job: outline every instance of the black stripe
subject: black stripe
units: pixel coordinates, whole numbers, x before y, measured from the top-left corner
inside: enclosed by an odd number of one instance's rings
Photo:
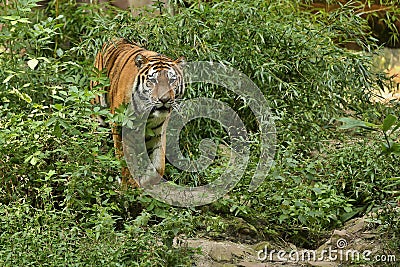
[[[131,103],[133,106],[134,111],[139,111],[139,109],[137,105],[136,101],[131,101]],[[133,99],[133,95],[131,98]]]
[[[123,65],[122,66],[122,70],[129,61],[130,63],[130,61],[133,55],[134,56],[135,56],[141,52],[145,50],[142,48],[139,49],[131,54],[125,61]]]

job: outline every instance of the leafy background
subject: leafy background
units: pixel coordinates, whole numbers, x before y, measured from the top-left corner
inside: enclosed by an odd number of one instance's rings
[[[393,85],[374,64],[373,56],[379,53],[379,48],[366,20],[354,14],[353,9],[345,5],[333,12],[309,13],[298,1],[223,1],[174,3],[176,13],[173,17],[165,11],[158,15],[145,12],[138,16],[108,6],[77,4],[73,1],[51,1],[45,9],[37,9],[35,0],[2,1],[0,15],[0,184],[0,264],[6,266],[42,265],[55,266],[77,265],[116,266],[189,266],[197,250],[173,246],[174,236],[204,236],[218,238],[234,237],[240,241],[253,243],[263,240],[284,240],[306,248],[316,248],[332,230],[352,218],[373,212],[380,214],[370,222],[380,228],[390,250],[399,251],[399,166],[396,151],[382,152],[381,143],[385,141],[380,131],[338,129],[341,123],[337,119],[350,116],[360,121],[380,126],[387,116],[398,116],[399,105],[394,101],[389,107],[368,101],[375,92]],[[109,128],[99,126],[90,116],[94,114],[107,115],[109,121],[119,120],[118,116],[110,116],[107,110],[92,106],[90,101],[101,89],[89,90],[90,80],[98,80],[103,87],[108,81],[93,70],[94,57],[104,41],[116,36],[136,41],[147,48],[175,58],[184,55],[188,61],[217,61],[235,68],[249,76],[263,92],[275,117],[278,142],[274,165],[257,192],[249,193],[247,189],[258,160],[259,146],[257,127],[245,102],[223,89],[204,85],[188,87],[187,98],[201,96],[214,97],[226,102],[237,111],[248,128],[251,138],[251,160],[245,176],[232,192],[213,204],[196,208],[175,208],[154,200],[139,189],[123,191],[119,185],[121,162],[115,158]],[[182,133],[182,147],[187,155],[196,156],[199,142],[206,136],[223,145],[226,137],[217,124],[207,120],[198,120],[187,126]],[[224,169],[215,163],[208,171],[198,174],[186,174],[169,165],[167,177],[182,183],[205,183],[216,178]],[[396,143],[398,135],[392,123],[390,142]],[[361,51],[347,50],[346,45],[351,42],[358,44]]]

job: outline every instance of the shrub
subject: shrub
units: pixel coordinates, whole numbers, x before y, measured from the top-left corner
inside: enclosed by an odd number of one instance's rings
[[[1,32],[0,55],[0,100],[0,191],[2,226],[0,261],[6,265],[31,263],[44,264],[49,258],[54,259],[54,265],[69,265],[92,262],[107,266],[119,262],[126,265],[143,264],[185,264],[192,252],[171,247],[173,237],[182,233],[191,234],[198,228],[212,230],[221,224],[201,225],[192,217],[222,215],[242,217],[264,234],[275,233],[284,235],[300,245],[314,246],[325,233],[350,218],[379,205],[379,201],[393,194],[384,190],[370,191],[377,186],[382,189],[397,182],[392,179],[398,169],[397,164],[382,158],[377,161],[375,152],[366,152],[363,144],[346,142],[353,137],[336,130],[335,119],[347,113],[363,114],[372,121],[381,120],[389,111],[380,105],[372,106],[368,101],[373,90],[380,89],[385,82],[372,65],[372,52],[376,47],[369,35],[367,23],[344,7],[333,13],[316,16],[300,8],[296,1],[244,1],[203,3],[186,8],[178,7],[175,17],[165,13],[155,16],[140,15],[134,18],[127,12],[91,5],[75,5],[74,1],[55,1],[45,10],[32,9],[36,0],[12,1],[0,13]],[[114,36],[120,36],[136,41],[147,48],[175,58],[182,55],[190,61],[215,61],[234,67],[249,76],[263,92],[275,118],[278,136],[277,152],[271,174],[264,173],[266,180],[256,192],[248,194],[248,184],[257,163],[260,146],[258,128],[245,100],[239,99],[223,88],[202,84],[190,86],[186,97],[215,97],[228,103],[241,117],[248,128],[251,146],[250,162],[244,178],[228,196],[211,205],[209,212],[199,209],[176,209],[151,199],[140,190],[121,191],[118,184],[121,162],[115,158],[108,127],[102,128],[90,117],[94,114],[101,114],[113,119],[106,109],[93,108],[90,101],[100,90],[89,90],[89,82],[94,79],[93,59],[103,42]],[[223,145],[227,136],[218,124],[203,118],[194,122],[182,130],[182,145],[187,155],[197,156],[201,138],[211,138]],[[189,184],[210,182],[222,172],[221,166],[215,163],[214,168],[199,175],[185,174],[172,166],[167,167],[170,178]],[[345,49],[340,44],[351,41],[360,44],[364,50],[356,52]],[[43,246],[50,249],[36,258],[37,248]],[[330,146],[335,141],[349,145],[340,149]],[[393,172],[383,175],[386,164],[391,164]],[[100,85],[107,85],[107,79],[101,76]],[[31,248],[33,253],[23,254],[25,247]],[[368,177],[380,174],[379,182]],[[63,229],[59,235],[54,229]],[[15,236],[15,245],[9,242]],[[90,256],[85,261],[86,250]]]

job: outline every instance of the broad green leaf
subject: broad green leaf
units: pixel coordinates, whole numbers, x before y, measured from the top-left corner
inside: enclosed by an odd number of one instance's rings
[[[31,20],[30,22],[28,18],[22,18],[17,20],[19,21],[17,22],[24,23],[31,23]]]
[[[0,18],[4,19],[5,20],[16,20],[20,19],[20,16],[1,16]]]
[[[67,130],[71,129],[72,127],[69,123],[64,120],[60,118],[58,118],[57,122],[59,123],[61,127]]]
[[[62,57],[64,53],[62,49],[58,48],[56,51],[57,56]]]
[[[313,191],[318,195],[318,194],[322,194],[322,190],[320,188],[316,187],[312,188]]]
[[[360,209],[352,209],[349,211],[345,210],[346,212],[341,215],[340,218],[341,221],[344,222],[348,221],[350,219],[356,215],[360,212]]]
[[[55,123],[56,121],[57,123],[57,118],[55,117],[51,117],[47,122],[45,125],[47,126],[45,127],[48,127]]]
[[[97,227],[96,225],[95,239],[98,240],[99,240],[100,234],[100,227],[102,227],[98,225]]]
[[[62,111],[63,105],[56,103],[58,104],[54,104],[53,107],[58,110],[60,111],[61,109]]]
[[[389,114],[384,120],[382,126],[382,130],[386,132],[387,131],[392,127],[397,120],[397,117],[393,115]]]
[[[38,161],[38,158],[34,157],[33,156],[30,160],[30,164],[32,165],[36,165]]]
[[[344,207],[345,212],[347,212],[348,213],[353,211],[352,207],[348,206]]]
[[[343,122],[343,125],[338,128],[343,129],[350,129],[354,128],[359,127],[371,130],[377,130],[375,129],[379,127],[378,126],[372,123],[364,122],[366,121],[359,120],[352,118],[342,117],[344,118],[340,118],[337,120]]]
[[[155,132],[150,128],[146,128],[146,135],[151,136],[151,137],[155,136]]]
[[[392,154],[400,155],[400,144],[390,140],[389,143],[385,142],[382,143],[382,154],[389,154],[394,153]]]
[[[60,138],[62,135],[61,127],[60,126],[59,122],[56,122],[55,127],[54,125],[53,133],[56,137]]]
[[[23,23],[31,23],[28,18],[22,18],[19,16],[1,16],[0,18],[2,19],[11,21],[11,24],[14,25],[18,22]],[[19,11],[21,11],[20,9]]]
[[[154,209],[154,213],[157,217],[161,218],[165,218],[166,217],[166,213],[164,209],[156,208]]]
[[[396,143],[394,142],[391,147],[391,150],[394,154],[399,155],[400,153],[400,144],[398,143]]]

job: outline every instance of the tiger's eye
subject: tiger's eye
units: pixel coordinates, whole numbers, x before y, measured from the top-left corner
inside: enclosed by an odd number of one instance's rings
[[[172,84],[177,80],[176,76],[174,76],[170,78],[170,84]]]
[[[146,86],[150,87],[151,86],[156,83],[156,79],[152,77],[150,79],[149,77],[147,81],[146,82]]]

